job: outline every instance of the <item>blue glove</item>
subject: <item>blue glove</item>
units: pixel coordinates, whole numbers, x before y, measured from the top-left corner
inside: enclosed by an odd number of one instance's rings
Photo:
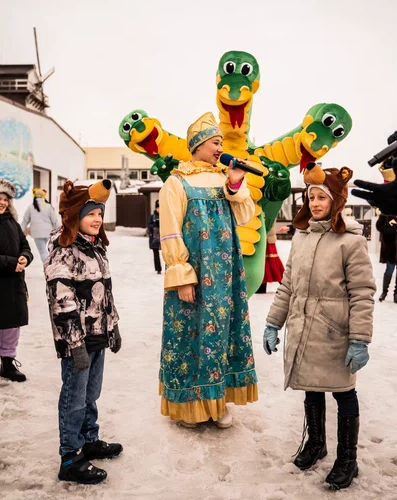
[[[368,348],[368,343],[364,341],[354,340],[349,340],[349,347],[346,355],[345,362],[346,367],[351,363],[351,374],[355,373],[366,365],[369,359]]]
[[[278,337],[278,333],[279,327],[268,322],[265,327],[263,338],[263,347],[265,351],[270,356],[273,352],[277,352],[276,344],[277,346],[280,342],[280,339]]]

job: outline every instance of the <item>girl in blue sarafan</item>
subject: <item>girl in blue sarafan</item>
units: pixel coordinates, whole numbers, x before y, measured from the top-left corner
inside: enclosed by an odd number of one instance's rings
[[[244,268],[236,225],[246,225],[254,215],[254,204],[244,179],[245,172],[230,166],[226,176],[222,167],[216,165],[222,152],[223,135],[211,113],[206,113],[188,128],[187,141],[193,160],[181,163],[171,173],[160,192],[160,204],[162,211],[160,226],[161,245],[166,266],[163,330],[160,375],[161,413],[187,427],[194,427],[199,423],[212,419],[219,428],[226,428],[232,426],[232,417],[226,406],[227,401],[242,405],[258,400],[257,381],[253,355]]]

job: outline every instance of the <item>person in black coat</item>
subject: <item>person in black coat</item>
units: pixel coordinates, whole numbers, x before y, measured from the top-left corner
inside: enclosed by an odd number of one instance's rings
[[[162,268],[160,258],[160,233],[159,229],[160,213],[159,200],[156,200],[155,205],[155,209],[153,213],[150,217],[148,222],[149,238],[149,249],[153,250],[155,271],[156,269],[157,274],[161,274]]]
[[[15,359],[20,333],[20,327],[28,324],[28,309],[27,305],[28,293],[24,277],[24,269],[34,260],[28,243],[17,220],[17,215],[11,199],[15,197],[16,191],[14,185],[5,179],[0,179],[0,351],[1,363],[0,376],[13,381],[23,382],[27,377],[19,371],[20,363]]]
[[[378,300],[382,302],[386,298],[391,280],[392,280],[393,273],[397,263],[397,216],[394,216],[381,214],[378,219],[376,226],[377,230],[380,232],[381,238],[380,262],[386,264],[386,269],[383,278],[383,288],[382,293]],[[397,303],[397,279],[394,291],[394,302]]]

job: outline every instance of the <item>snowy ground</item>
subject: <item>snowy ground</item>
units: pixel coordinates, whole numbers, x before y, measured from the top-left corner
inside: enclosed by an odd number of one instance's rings
[[[146,237],[132,236],[125,230],[110,234],[111,244],[109,250],[116,302],[121,318],[120,327],[124,343],[119,355],[108,352],[104,386],[99,404],[102,439],[119,441],[125,446],[122,456],[103,465],[109,473],[106,482],[98,486],[80,486],[57,482],[58,463],[57,401],[60,387],[60,369],[53,345],[49,322],[41,264],[32,241],[36,259],[26,274],[30,293],[30,325],[23,329],[18,356],[28,377],[23,385],[0,380],[0,496],[2,500],[124,499],[199,500],[297,500],[338,498],[351,499],[397,499],[397,402],[396,393],[397,371],[397,306],[390,301],[376,304],[374,341],[370,349],[371,361],[359,374],[358,387],[361,409],[361,430],[359,446],[360,475],[347,492],[329,492],[324,485],[324,478],[335,460],[336,437],[336,403],[328,394],[328,456],[312,470],[302,474],[292,463],[292,456],[300,443],[303,418],[303,393],[290,390],[283,392],[282,353],[267,357],[262,348],[262,334],[265,316],[277,286],[270,285],[270,294],[253,296],[250,305],[253,337],[260,391],[259,401],[246,407],[233,407],[234,427],[221,431],[207,423],[196,430],[187,430],[159,415],[158,376],[162,310],[162,276],[155,275]],[[290,243],[282,241],[277,244],[281,256],[285,262]],[[384,267],[373,260],[379,288]]]

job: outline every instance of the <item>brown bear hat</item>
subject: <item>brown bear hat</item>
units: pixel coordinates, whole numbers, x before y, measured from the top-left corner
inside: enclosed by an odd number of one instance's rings
[[[348,193],[348,183],[353,175],[353,171],[347,167],[343,167],[340,169],[335,168],[321,169],[320,165],[313,163],[309,163],[304,174],[304,181],[308,188],[317,186],[325,191],[331,193],[333,201],[331,211],[331,228],[336,233],[343,233],[347,230],[341,213],[347,201]],[[309,196],[307,195],[303,205],[293,221],[294,228],[303,229],[309,228],[309,221],[312,217],[309,207]]]
[[[73,182],[69,180],[64,184],[63,190],[60,195],[59,212],[62,218],[63,229],[59,238],[59,243],[62,247],[66,247],[72,244],[77,238],[79,228],[80,212],[88,201],[92,201],[99,203],[105,203],[110,195],[112,187],[112,182],[107,179],[96,182],[96,183],[89,186],[74,186]],[[105,245],[109,244],[104,228],[102,223],[99,233],[99,237]]]

